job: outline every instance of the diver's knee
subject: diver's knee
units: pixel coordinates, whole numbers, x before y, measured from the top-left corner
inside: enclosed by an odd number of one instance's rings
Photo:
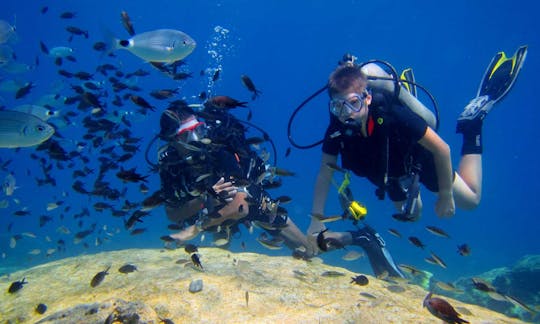
[[[477,197],[477,198],[465,200],[461,202],[458,206],[459,208],[470,211],[476,209],[480,204],[480,197]]]

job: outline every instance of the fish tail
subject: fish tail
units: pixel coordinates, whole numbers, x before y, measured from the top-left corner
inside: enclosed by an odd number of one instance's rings
[[[105,52],[107,56],[108,55],[118,49],[123,48],[120,44],[120,41],[115,35],[112,31],[105,27],[102,27],[102,31],[104,39],[104,43],[106,44]]]

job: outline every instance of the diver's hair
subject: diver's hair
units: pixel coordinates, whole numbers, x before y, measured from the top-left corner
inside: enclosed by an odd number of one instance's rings
[[[332,72],[329,78],[328,85],[328,91],[330,96],[334,96],[336,94],[346,92],[353,92],[360,93],[364,91],[367,85],[367,78],[366,74],[362,72],[360,68],[356,66],[344,65],[340,65]]]

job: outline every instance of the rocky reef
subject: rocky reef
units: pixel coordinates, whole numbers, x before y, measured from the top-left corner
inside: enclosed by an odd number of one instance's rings
[[[182,250],[125,250],[68,258],[16,272],[0,278],[0,286],[4,287],[0,297],[0,317],[2,323],[162,323],[168,320],[174,323],[431,323],[442,323],[421,306],[427,291],[403,281],[393,282],[367,276],[360,281],[358,275],[345,269],[326,265],[317,259],[308,262],[288,257],[273,257],[252,253],[233,253],[217,248],[200,248],[198,254],[201,267],[196,267],[191,256]],[[471,305],[448,298],[449,302],[471,323],[523,323],[517,320],[479,306]],[[12,283],[23,279],[27,282],[17,292],[7,292]],[[39,309],[42,313],[36,310],[38,304],[43,304]]]
[[[518,317],[524,320],[534,322],[540,322],[538,305],[540,305],[540,255],[530,255],[522,258],[514,266],[493,269],[487,272],[473,276],[476,278],[480,278],[491,285],[495,290],[497,294],[487,294],[474,288],[472,281],[472,277],[461,278],[454,284],[461,289],[464,292],[459,294],[451,293],[444,294],[465,302],[478,305],[503,313],[511,317]],[[504,298],[499,298],[500,295],[505,296],[510,296],[524,305],[522,306],[517,305]]]

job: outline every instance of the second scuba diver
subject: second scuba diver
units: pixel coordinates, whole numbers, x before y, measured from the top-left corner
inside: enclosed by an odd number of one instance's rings
[[[333,249],[335,245],[342,246],[353,244],[361,246],[366,250],[375,272],[388,271],[390,275],[401,275],[385,249],[384,242],[374,230],[367,226],[356,231],[344,232],[329,232],[321,221],[328,193],[339,155],[343,169],[352,171],[356,176],[365,177],[377,187],[376,194],[382,200],[386,193],[399,211],[393,217],[401,221],[415,221],[421,216],[422,204],[419,193],[419,182],[438,195],[434,211],[438,216],[449,217],[454,215],[456,206],[465,209],[472,209],[479,205],[481,195],[482,173],[482,139],[481,134],[483,121],[494,105],[506,95],[514,83],[526,57],[528,46],[521,46],[510,59],[501,51],[492,60],[482,80],[476,97],[465,108],[458,118],[456,132],[464,135],[458,172],[452,170],[449,145],[435,132],[439,122],[432,113],[408,91],[400,86],[394,73],[393,78],[375,63],[356,65],[352,56],[346,56],[344,61],[331,73],[328,84],[330,122],[323,141],[321,164],[316,181],[311,212],[312,220],[308,230],[308,236],[312,241],[316,236],[318,248],[324,251]]]
[[[184,102],[180,101],[163,112],[160,121],[160,138],[168,143],[160,150],[158,167],[161,180],[161,190],[168,219],[180,225],[183,230],[169,236],[182,243],[192,239],[203,231],[214,232],[220,242],[227,243],[233,235],[239,231],[238,226],[243,223],[250,228],[254,222],[265,229],[272,237],[263,234],[258,240],[261,244],[278,248],[283,243],[293,250],[298,249],[298,253],[308,253],[306,237],[289,218],[285,209],[264,190],[264,186],[271,180],[271,167],[252,150],[245,136],[246,128],[227,110],[206,105],[202,110],[195,111]]]

